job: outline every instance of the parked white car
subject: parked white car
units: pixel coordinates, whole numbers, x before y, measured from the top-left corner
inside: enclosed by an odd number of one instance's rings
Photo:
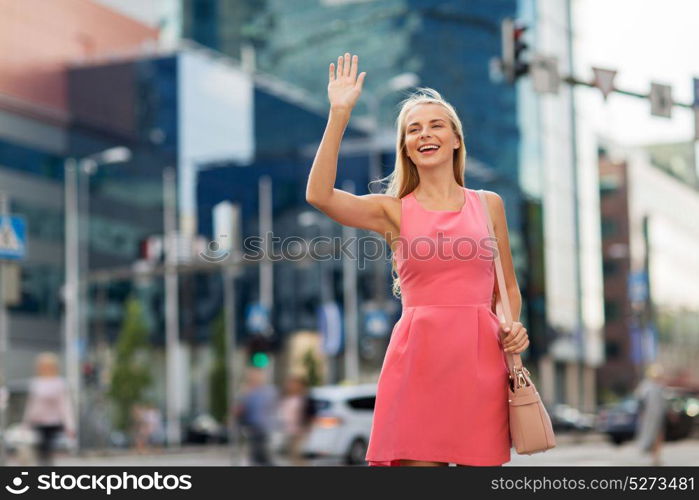
[[[316,410],[315,418],[304,447],[304,454],[308,457],[335,457],[343,459],[346,464],[353,465],[365,464],[365,457],[370,435],[376,394],[376,384],[347,385],[349,386],[334,385],[315,387],[311,389],[310,395]]]

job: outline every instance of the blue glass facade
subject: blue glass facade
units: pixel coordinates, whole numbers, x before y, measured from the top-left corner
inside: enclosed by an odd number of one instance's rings
[[[53,331],[44,327],[60,318],[62,307],[59,291],[63,281],[63,229],[62,192],[63,158],[40,143],[31,145],[31,140],[20,144],[4,137],[0,142],[0,189],[9,197],[9,213],[22,215],[26,221],[28,254],[20,263],[21,292],[19,302],[9,307],[11,314],[20,316],[31,324],[32,319],[38,320],[43,327],[37,326],[35,332],[16,332],[11,339],[21,345],[33,342],[32,337],[58,340],[58,327]]]
[[[132,151],[129,163],[101,166],[89,179],[89,224],[90,270],[125,269],[141,257],[142,244],[148,237],[163,234],[163,197],[162,176],[163,168],[177,165],[178,131],[178,60],[177,56],[140,59],[112,64],[74,68],[69,73],[69,96],[74,119],[70,134],[70,149],[75,156],[81,157],[115,146],[126,146]],[[163,304],[163,284],[160,276],[141,283],[128,277],[92,284],[89,290],[91,331],[99,331],[111,341],[115,340],[123,321],[123,306],[129,293],[136,293],[142,301],[147,322],[151,328],[151,341],[156,345],[164,345]],[[105,86],[104,81],[114,82]]]
[[[71,121],[65,126],[55,125],[50,136],[63,138],[63,148],[56,148],[56,141],[43,141],[47,125],[37,120],[37,133],[21,143],[10,138],[0,136],[0,188],[10,196],[10,212],[23,215],[27,223],[29,256],[21,264],[21,301],[10,308],[13,317],[22,318],[22,325],[38,325],[32,335],[59,346],[63,305],[60,292],[64,279],[64,162],[67,157],[80,158],[116,146],[127,146],[133,157],[128,163],[101,166],[89,179],[81,173],[79,185],[83,195],[89,192],[89,270],[127,268],[140,256],[142,242],[149,236],[162,234],[162,167],[176,165],[177,137],[177,57],[158,58],[72,68],[68,70],[68,105]],[[88,314],[94,328],[105,332],[108,338],[114,339],[123,321],[123,304],[127,295],[136,289],[130,278],[90,287]],[[146,312],[151,322],[158,324],[162,315],[162,286],[159,279],[154,279],[150,286],[137,291],[148,298]],[[14,331],[12,340],[17,347],[32,342],[26,332]],[[162,341],[163,327],[152,329]],[[87,207],[81,195],[79,205],[81,213]]]
[[[20,144],[11,142],[0,138],[0,165],[4,168],[16,170],[26,174],[32,174],[44,179],[49,179],[59,181],[63,179],[63,158],[59,155]]]
[[[220,166],[199,172],[197,195],[200,233],[214,240],[211,214],[214,206],[223,201],[230,201],[240,204],[242,216],[242,229],[244,238],[258,235],[258,180],[266,175],[272,179],[274,225],[274,236],[280,238],[311,238],[317,235],[317,229],[300,227],[297,216],[304,211],[317,211],[305,201],[306,184],[313,159],[303,152],[304,147],[317,143],[326,126],[328,116],[301,108],[258,88],[254,92],[255,161],[247,166]],[[320,290],[319,269],[299,268],[296,263],[281,261],[275,264],[275,330],[282,335],[299,328],[316,328],[316,308]],[[358,194],[368,194],[369,165],[367,152],[340,157],[336,184],[352,181]],[[248,268],[239,282],[239,311],[243,311],[245,304],[259,300],[257,268]],[[328,261],[324,272],[334,275],[335,299],[342,302],[341,261]],[[371,271],[365,270],[359,277],[360,296],[368,297],[370,289]],[[323,228],[323,235],[341,236],[341,226],[330,221],[329,226]],[[367,136],[350,124],[346,129],[345,137],[356,139]],[[394,160],[390,155],[385,155],[382,164],[392,164]],[[240,332],[245,332],[241,317]]]

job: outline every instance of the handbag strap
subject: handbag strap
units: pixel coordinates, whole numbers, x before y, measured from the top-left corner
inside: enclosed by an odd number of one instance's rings
[[[499,249],[496,249],[494,263],[496,274],[500,300],[505,318],[505,323],[511,328],[513,322],[508,294],[507,294]],[[496,241],[497,241],[494,231],[492,221],[484,192],[481,188],[478,193],[486,219],[488,228],[489,235]],[[519,354],[506,352],[507,363],[511,374],[514,373],[515,367],[520,368],[522,367],[521,359]]]

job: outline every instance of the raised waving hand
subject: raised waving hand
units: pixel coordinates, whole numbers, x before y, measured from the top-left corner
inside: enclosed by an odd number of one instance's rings
[[[350,119],[351,113],[361,93],[366,71],[358,75],[358,55],[351,56],[349,52],[337,58],[337,68],[330,62],[329,71],[328,96],[330,103],[330,109],[328,123],[310,172],[306,192],[306,200],[311,204],[334,220],[344,225],[375,231],[384,236],[391,227],[385,207],[393,198],[384,194],[368,194],[359,196],[335,187],[339,149],[344,131]]]
[[[344,56],[339,56],[337,62],[337,71],[334,63],[330,63],[329,68],[328,97],[332,108],[343,108],[349,110],[353,109],[361,93],[366,72],[362,72],[357,78],[358,64],[358,55],[351,56],[348,51]]]

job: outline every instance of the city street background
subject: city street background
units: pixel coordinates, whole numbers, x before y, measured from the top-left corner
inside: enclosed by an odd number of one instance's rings
[[[374,232],[340,225],[306,200],[307,178],[328,120],[328,65],[345,53],[357,54],[367,82],[346,128],[338,160],[336,188],[359,195],[381,192],[396,165],[396,117],[402,100],[422,87],[437,89],[459,114],[466,135],[465,187],[495,191],[504,200],[511,249],[530,347],[521,355],[553,420],[560,446],[540,456],[514,456],[510,465],[640,465],[653,459],[641,450],[640,430],[657,405],[667,441],[655,456],[669,465],[697,465],[699,410],[699,217],[699,30],[699,4],[691,0],[487,0],[0,0],[0,465],[32,461],[60,465],[138,464],[247,465],[264,464],[271,434],[282,433],[271,459],[283,466],[316,455],[308,464],[363,464],[382,362],[403,305],[394,294],[390,249]],[[250,434],[249,446],[231,451],[227,440],[257,419],[267,431]],[[41,439],[54,445],[32,456]]]

